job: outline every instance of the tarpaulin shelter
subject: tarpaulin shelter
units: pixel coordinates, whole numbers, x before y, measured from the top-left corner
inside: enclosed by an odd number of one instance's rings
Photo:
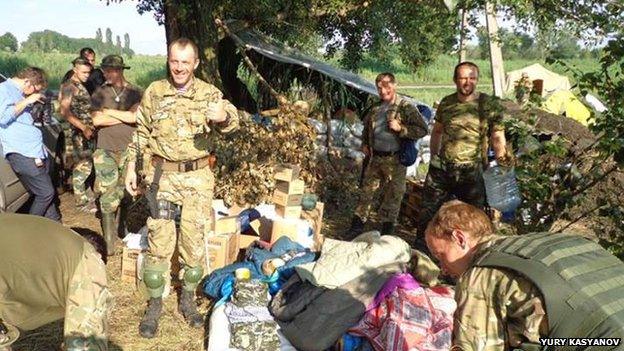
[[[256,67],[258,71],[272,87],[281,92],[287,91],[295,81],[304,86],[312,88],[323,102],[330,105],[330,109],[348,108],[358,111],[361,117],[361,113],[369,105],[370,99],[378,97],[377,89],[374,83],[350,71],[338,68],[305,54],[259,32],[248,28],[232,29],[232,35],[221,40],[218,51],[231,57],[238,57],[238,60],[219,60],[221,77],[223,81],[226,94],[239,109],[244,109],[251,113],[257,112],[253,105],[257,104],[248,92],[241,99],[241,91],[247,90],[242,87],[243,83],[237,76],[238,66],[241,61],[238,51],[242,45],[247,55]],[[424,105],[409,96],[401,96],[415,105]],[[262,101],[262,109],[271,108]]]
[[[542,96],[545,96],[559,90],[563,90],[567,91],[571,89],[571,84],[568,77],[555,73],[547,69],[538,63],[536,63],[517,70],[511,71],[506,75],[505,90],[505,94],[510,93],[514,91],[514,83],[522,77],[523,73],[527,74],[530,80],[537,80],[535,79],[543,80],[543,85]]]
[[[591,114],[590,110],[571,92],[568,90],[561,90],[553,93],[542,103],[541,109],[542,109],[548,112],[560,115],[564,115],[575,120],[584,125],[587,126],[587,121]]]

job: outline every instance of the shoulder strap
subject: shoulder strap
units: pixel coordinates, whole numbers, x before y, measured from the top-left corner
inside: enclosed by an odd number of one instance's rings
[[[481,93],[480,92],[478,100],[478,110],[481,138],[480,140],[482,165],[485,169],[488,163],[488,154],[489,144],[490,126],[488,120],[486,116],[485,105],[485,99],[487,98],[487,94]]]

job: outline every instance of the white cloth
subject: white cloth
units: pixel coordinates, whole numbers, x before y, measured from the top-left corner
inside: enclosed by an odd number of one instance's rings
[[[209,326],[209,338],[207,351],[240,351],[237,349],[230,347],[230,340],[231,336],[230,331],[230,323],[225,312],[225,305],[221,305],[214,308],[210,317]],[[284,336],[278,327],[277,333],[280,340],[280,351],[298,351],[292,345]]]

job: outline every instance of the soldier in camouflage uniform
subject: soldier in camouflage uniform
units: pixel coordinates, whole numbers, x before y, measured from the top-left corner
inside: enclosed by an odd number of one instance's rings
[[[96,174],[95,185],[96,191],[100,196],[101,219],[102,231],[107,243],[107,250],[109,255],[113,255],[115,251],[115,240],[117,236],[116,214],[124,195],[124,177],[126,158],[126,150],[136,126],[135,112],[140,102],[142,94],[141,90],[128,83],[124,78],[123,71],[130,68],[124,64],[122,56],[117,55],[110,55],[103,58],[101,66],[107,81],[95,91],[91,99],[93,123],[98,129],[97,148],[93,156],[93,160]]]
[[[64,317],[65,350],[78,350],[103,351],[108,349],[107,340],[107,319],[112,297],[108,290],[105,265],[106,253],[105,244],[100,236],[90,231],[78,234],[60,224],[40,217],[17,214],[0,214],[0,226],[3,230],[0,240],[0,318],[24,330],[32,330]]]
[[[416,107],[400,99],[396,93],[396,81],[394,75],[390,73],[380,73],[375,80],[381,101],[373,107],[364,119],[363,144],[363,151],[369,159],[363,174],[363,183],[360,193],[360,198],[349,231],[348,236],[352,238],[361,233],[369,216],[373,198],[375,193],[381,186],[384,190],[379,216],[382,223],[382,234],[393,234],[402,199],[405,192],[406,172],[406,167],[399,162],[400,138],[419,139],[427,134],[427,128],[424,119]]]
[[[430,222],[425,233],[426,243],[445,271],[458,279],[455,298],[458,305],[455,314],[452,350],[500,351],[517,349],[526,350],[544,350],[540,338],[624,338],[624,306],[621,302],[624,295],[624,263],[594,242],[580,236],[571,234],[537,233],[505,237],[494,235],[492,223],[482,210],[457,200],[443,204]],[[621,349],[622,345],[617,346],[590,348],[584,347],[572,347],[567,349],[598,349],[602,350]]]
[[[205,261],[204,237],[210,229],[211,219],[211,206],[215,180],[210,167],[210,135],[214,130],[224,133],[230,132],[238,127],[238,117],[236,108],[222,97],[222,93],[214,86],[194,77],[194,71],[199,63],[197,46],[189,40],[182,38],[172,42],[167,53],[171,80],[163,80],[152,83],[145,92],[137,113],[137,127],[129,149],[129,160],[125,184],[129,194],[137,195],[136,157],[142,153],[152,158],[146,173],[147,183],[154,183],[158,170],[162,171],[156,196],[158,211],[153,211],[147,222],[149,247],[145,263],[143,278],[150,297],[148,307],[139,327],[140,335],[150,338],[155,336],[162,307],[162,294],[169,275],[169,262],[177,245],[181,257],[183,286],[179,309],[192,327],[203,326],[203,318],[198,314],[194,300],[194,291],[203,275],[203,265]],[[174,219],[180,205],[181,211],[178,238]]]
[[[502,164],[509,163],[506,153],[504,128],[501,123],[503,118],[503,110],[498,99],[476,91],[479,71],[475,63],[465,62],[456,66],[454,76],[457,92],[442,99],[436,112],[435,121],[431,136],[430,147],[432,156],[423,191],[423,199],[418,220],[417,247],[424,248],[422,236],[428,222],[440,206],[452,196],[482,209],[485,205],[485,191],[482,175],[483,168],[487,162],[487,148],[491,145],[497,159]]]
[[[91,105],[90,96],[84,85],[89,76],[92,67],[88,61],[82,58],[78,58],[73,61],[74,71],[72,78],[61,86],[60,103],[60,114],[72,125],[72,135],[71,140],[73,147],[73,152],[74,164],[72,172],[72,183],[76,205],[86,212],[95,212],[94,200],[87,195],[87,189],[86,182],[93,168],[93,153],[95,146],[95,141],[96,135],[90,114],[91,110]]]

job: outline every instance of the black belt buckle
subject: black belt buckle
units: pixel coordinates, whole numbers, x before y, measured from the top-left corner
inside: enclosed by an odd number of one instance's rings
[[[184,168],[180,171],[185,172],[193,171],[194,169],[194,161],[187,161],[182,163],[182,168]]]

